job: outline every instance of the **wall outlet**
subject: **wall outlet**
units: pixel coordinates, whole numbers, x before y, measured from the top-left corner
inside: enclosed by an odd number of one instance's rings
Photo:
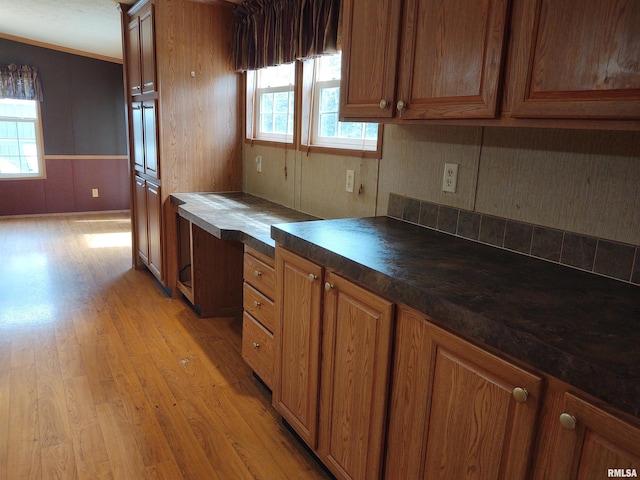
[[[92,191],[92,197],[95,198],[99,197],[99,192],[97,188],[93,188]]]
[[[346,175],[346,192],[353,193],[354,189],[354,170],[347,170]]]
[[[262,172],[262,156],[258,155],[255,159],[256,165],[256,171],[258,172]]]
[[[458,164],[449,163],[445,163],[443,179],[442,190],[444,192],[455,193],[457,188]]]

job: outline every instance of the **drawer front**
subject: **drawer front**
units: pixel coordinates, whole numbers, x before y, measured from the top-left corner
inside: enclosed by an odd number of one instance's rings
[[[245,253],[244,258],[244,268],[243,272],[244,280],[269,298],[273,300],[275,292],[275,269],[258,259],[249,254]]]
[[[272,333],[274,331],[275,321],[275,313],[274,302],[247,283],[245,281],[243,289],[244,310],[250,314]]]
[[[245,312],[243,316],[242,355],[244,359],[253,370],[264,382],[269,388],[273,388],[274,352],[274,342],[273,335],[269,332],[257,321]]]

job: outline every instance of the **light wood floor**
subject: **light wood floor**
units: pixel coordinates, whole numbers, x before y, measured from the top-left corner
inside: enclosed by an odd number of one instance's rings
[[[229,318],[201,319],[181,300],[167,298],[149,272],[131,269],[130,225],[127,214],[106,214],[0,219],[0,479],[179,479],[308,479],[328,477],[282,423],[270,404],[270,393],[256,381],[240,356],[240,321]]]

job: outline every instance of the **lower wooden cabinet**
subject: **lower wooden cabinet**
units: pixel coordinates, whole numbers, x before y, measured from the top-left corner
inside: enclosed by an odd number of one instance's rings
[[[382,470],[385,424],[394,305],[332,272],[323,277],[323,268],[282,249],[276,250],[277,288],[276,359],[277,379],[273,398],[275,407],[338,479],[358,479],[379,478]]]
[[[161,241],[162,219],[162,208],[160,190],[160,186],[139,176],[135,176],[134,204],[135,204],[135,231],[138,257],[161,282],[162,280],[162,245]]]
[[[346,280],[332,272],[328,272],[325,277],[324,306],[322,320],[321,378],[318,456],[338,479],[375,479],[380,477],[382,471],[391,345],[394,317],[394,304]]]
[[[282,248],[276,248],[275,262],[276,268],[276,311],[275,342],[276,347],[275,382],[272,401],[275,408],[310,448],[315,449],[317,445],[320,353],[321,313],[323,268]]]
[[[275,306],[273,301],[275,290],[275,272],[273,259],[249,247],[245,247],[243,267],[244,282],[243,287],[243,309],[242,356],[255,373],[269,388],[273,389],[274,381],[274,355],[275,343],[273,334],[275,321]]]
[[[640,427],[624,420],[611,414],[600,407],[563,388],[553,387],[547,392],[541,418],[537,450],[532,480],[563,480],[625,478],[638,478],[640,474]]]
[[[424,315],[407,308],[401,308],[398,314],[395,339],[395,352],[387,444],[386,478],[419,479],[423,478],[456,480],[465,478],[514,480],[527,478],[536,430],[536,416],[541,400],[542,379],[435,326]]]

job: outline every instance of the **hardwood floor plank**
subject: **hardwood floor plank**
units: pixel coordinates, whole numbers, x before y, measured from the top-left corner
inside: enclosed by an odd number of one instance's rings
[[[8,434],[10,439],[7,451],[7,479],[38,479],[42,478],[41,459],[41,446],[39,435],[36,375],[35,363],[28,365],[21,365],[11,368],[11,384],[9,414],[9,423]]]
[[[187,420],[178,405],[162,375],[155,367],[149,355],[138,357],[139,361],[133,362],[148,398],[154,408],[155,414],[184,477],[196,479],[223,479],[219,477],[209,462]]]
[[[135,479],[140,477],[140,473],[145,470],[145,465],[139,451],[133,434],[125,412],[125,409],[121,403],[109,402],[106,402],[96,405],[96,409],[100,425],[105,442],[110,464],[111,470],[115,479]]]
[[[7,480],[7,470],[9,435],[9,416],[11,377],[11,339],[4,339],[0,341],[0,480]]]

